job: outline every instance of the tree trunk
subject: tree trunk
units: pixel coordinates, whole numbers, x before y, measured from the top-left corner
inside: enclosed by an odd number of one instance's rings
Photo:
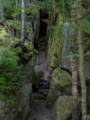
[[[0,0],[0,23],[1,25],[4,21],[4,13],[3,8],[3,4],[2,0]]]
[[[82,96],[81,100],[81,104],[82,116],[82,120],[86,120],[87,118],[87,108],[86,93],[86,83],[84,71],[84,49],[83,42],[82,27],[82,12],[83,14],[82,7],[82,0],[77,0],[77,19],[78,29],[78,33],[77,38],[79,46],[79,73],[81,85],[81,96],[82,94],[81,98]]]
[[[78,80],[77,67],[77,61],[73,58],[71,58],[71,64],[72,78],[72,92],[73,98],[72,111],[72,120],[78,120]]]
[[[55,0],[52,0],[52,7],[51,20],[51,24],[54,25],[55,25],[55,21],[56,13],[56,4]]]
[[[77,54],[77,50],[76,45],[77,47],[76,38],[77,34],[76,30],[76,26],[75,28],[76,24],[75,17],[76,17],[75,14],[76,16],[76,11],[75,7],[76,9],[75,4],[72,5],[71,14],[71,60],[70,58],[71,62],[70,60],[71,64],[72,80],[72,93],[73,97],[72,112],[72,120],[78,120],[79,119],[79,115],[78,111],[79,113],[78,108],[78,72],[77,63],[77,59],[74,55],[76,52]]]
[[[25,7],[25,0],[21,0],[21,11],[22,9],[21,18],[22,22],[21,35],[21,42],[24,43],[25,37],[25,30],[26,24],[26,20]]]

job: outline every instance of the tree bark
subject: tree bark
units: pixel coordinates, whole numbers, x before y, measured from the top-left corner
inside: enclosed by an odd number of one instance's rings
[[[77,66],[77,61],[73,58],[71,58],[71,64],[72,78],[72,93],[73,97],[72,110],[72,120],[78,120],[78,79]]]
[[[71,60],[70,58],[71,65],[72,79],[72,93],[73,97],[72,110],[72,120],[78,120],[79,119],[79,115],[78,111],[79,113],[78,108],[78,73],[77,62],[77,58],[73,55],[78,52],[77,51],[75,44],[76,46],[77,44],[76,43],[76,39],[77,35],[76,37],[77,34],[76,29],[75,25],[76,26],[75,16],[76,18],[75,14],[76,14],[75,4],[72,5],[71,14]]]
[[[0,0],[0,23],[1,25],[4,21],[4,15],[3,6],[3,2],[4,1]]]
[[[52,12],[51,16],[52,20],[51,18],[52,24],[53,25],[55,25],[56,11],[56,4],[55,0],[52,0]]]
[[[21,42],[24,43],[25,39],[25,30],[26,24],[26,20],[25,7],[25,0],[21,0],[21,13],[22,11],[21,16],[22,23],[21,34]]]
[[[77,38],[79,47],[79,73],[81,85],[81,96],[82,94],[81,99],[81,104],[82,116],[82,120],[87,120],[87,108],[86,93],[86,81],[84,71],[84,48],[83,41],[82,26],[82,11],[83,13],[82,4],[82,0],[77,0],[77,18],[78,32]]]

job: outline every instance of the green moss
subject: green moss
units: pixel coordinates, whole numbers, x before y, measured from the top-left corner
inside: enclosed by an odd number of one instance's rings
[[[63,22],[62,17],[60,14],[58,17],[56,26],[54,28],[53,32],[51,34],[49,41],[49,47],[48,54],[50,66],[56,66],[60,64],[62,49],[63,42],[62,35],[62,28]]]
[[[88,115],[87,118],[87,120],[90,120],[90,115]]]
[[[59,86],[62,87],[66,86],[71,85],[71,77],[67,72],[62,70],[59,68],[58,68],[54,70],[52,76],[53,82],[54,80],[54,84]]]
[[[56,120],[67,120],[68,118],[69,117],[70,117],[72,110],[72,96],[63,96],[59,97],[54,106],[54,110],[56,114]],[[63,113],[63,114],[62,115],[62,113]]]

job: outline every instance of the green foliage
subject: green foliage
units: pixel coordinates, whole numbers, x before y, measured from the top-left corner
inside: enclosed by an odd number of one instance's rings
[[[31,60],[31,59],[34,55],[36,52],[36,51],[33,47],[31,43],[32,42],[26,41],[25,42],[22,48],[20,47],[22,46],[17,46],[15,49],[15,50],[18,55],[20,59],[20,64],[26,63]]]
[[[84,33],[85,33],[90,36],[90,16],[86,17],[84,21],[83,26]]]
[[[66,56],[67,58],[78,59],[80,55],[78,54],[80,53],[71,53],[70,55]],[[86,52],[85,50],[84,57],[90,58],[90,50],[87,50]]]
[[[11,37],[11,35],[7,33],[5,29],[1,27],[0,30],[0,99],[2,94],[2,97],[3,95],[6,101],[11,101],[13,104],[13,101],[16,96],[17,92],[19,92],[20,86],[20,79],[21,69],[22,61],[20,60],[24,59],[22,58],[30,60],[33,55],[35,52],[34,48],[33,48],[31,43],[27,41],[24,44],[23,48],[22,48],[19,46],[16,47],[14,46],[19,44],[19,40],[15,38]],[[12,25],[12,24],[13,23],[9,24]],[[12,96],[14,97],[11,97]]]
[[[6,47],[8,46],[1,45],[3,46],[0,46],[0,99],[4,100],[9,107],[13,106],[14,104],[15,106],[15,102],[16,96],[20,89],[20,73],[21,67],[18,63],[19,61],[19,57],[15,50],[15,48],[13,48],[10,46]]]
[[[14,30],[15,34],[16,32],[16,37],[20,38],[18,37],[20,37],[21,29],[21,21],[19,20],[14,20],[10,19],[12,20],[7,20],[5,23],[5,25],[6,29],[13,30]],[[29,33],[30,31],[30,22],[27,22],[26,25],[26,31],[24,32]]]
[[[85,56],[90,58],[90,50],[88,50],[85,54]]]
[[[51,12],[52,2],[51,0],[44,0],[46,1],[42,1],[41,4],[41,9],[46,10],[49,14]]]
[[[14,38],[9,34],[8,34],[4,28],[0,27],[0,46],[11,47],[19,41],[18,39]]]
[[[17,64],[18,58],[16,54],[13,50],[13,49],[2,47],[0,49],[0,66],[3,66],[7,68],[7,67],[12,68],[16,68],[16,67],[18,63]]]
[[[16,13],[17,9],[16,11],[16,5],[15,7],[16,3],[15,5],[15,0],[10,1],[12,0],[4,0],[6,1],[3,0],[4,10],[4,14],[6,18],[13,18],[15,13]]]
[[[9,48],[1,47],[0,50],[0,92],[6,93],[10,93],[9,94],[13,92],[14,89],[16,89],[16,85],[17,85],[19,81],[17,81],[17,75],[18,65],[18,61],[19,59],[17,55],[14,51],[14,50]]]

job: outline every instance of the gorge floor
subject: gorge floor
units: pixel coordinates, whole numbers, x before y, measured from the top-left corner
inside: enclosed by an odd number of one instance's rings
[[[28,120],[54,120],[54,115],[52,109],[46,107],[46,103],[45,100],[34,100],[32,104],[30,113],[29,118]]]
[[[38,91],[32,93],[31,98],[30,113],[28,119],[29,120],[55,120],[54,117],[55,117],[53,109],[49,107],[47,107],[47,97],[49,90],[49,82],[45,80],[42,80],[40,83],[40,85]]]

